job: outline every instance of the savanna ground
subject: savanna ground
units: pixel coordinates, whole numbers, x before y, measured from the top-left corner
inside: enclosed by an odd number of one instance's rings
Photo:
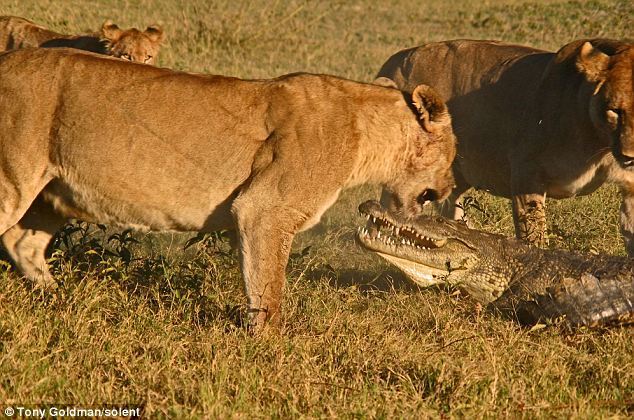
[[[378,196],[378,189],[367,187],[346,192],[325,216],[318,227],[297,237],[288,270],[283,335],[251,338],[240,325],[244,301],[237,259],[220,235],[206,238],[183,250],[189,235],[128,235],[72,224],[53,258],[54,272],[61,285],[57,293],[45,296],[33,292],[13,271],[0,270],[0,402],[6,405],[63,403],[84,406],[127,404],[144,406],[144,416],[189,418],[212,417],[288,417],[405,418],[461,416],[550,417],[629,417],[634,409],[634,332],[630,329],[564,334],[556,328],[529,331],[477,309],[467,297],[444,290],[423,290],[412,285],[400,273],[353,244],[358,202]],[[578,37],[632,37],[634,3],[628,0],[574,1],[332,1],[105,1],[0,0],[0,14],[21,15],[67,34],[96,30],[107,17],[125,27],[161,23],[169,35],[159,60],[160,66],[254,78],[270,77],[296,71],[328,73],[369,82],[384,60],[397,50],[430,41],[463,37],[497,39],[552,49]],[[623,253],[617,225],[618,191],[608,187],[586,198],[548,202],[550,245],[594,252]],[[481,229],[512,234],[510,202],[474,192],[469,214]]]

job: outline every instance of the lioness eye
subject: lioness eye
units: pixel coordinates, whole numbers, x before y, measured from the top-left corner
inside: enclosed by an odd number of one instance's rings
[[[131,58],[130,54],[122,54],[121,56],[122,58],[127,60],[131,60]]]
[[[621,110],[619,109],[608,109],[606,112],[607,119],[609,123],[613,124],[617,123],[621,115]]]
[[[145,61],[146,62],[150,61],[153,57],[154,56],[148,55],[147,54]]]

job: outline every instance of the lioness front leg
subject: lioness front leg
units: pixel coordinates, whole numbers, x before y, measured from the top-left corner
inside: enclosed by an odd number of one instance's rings
[[[620,230],[624,240],[626,250],[629,257],[634,257],[634,184],[633,186],[622,187],[622,203],[620,209]]]
[[[238,229],[242,272],[244,280],[244,286],[248,301],[249,328],[255,332],[260,332],[267,323],[277,329],[280,323],[280,311],[285,280],[285,271],[293,238],[304,218],[301,213],[291,208],[282,206],[276,207],[261,208],[246,196],[237,199],[232,209]]]
[[[38,196],[21,220],[2,235],[2,243],[18,269],[23,275],[35,282],[37,287],[46,288],[53,288],[57,285],[50,274],[45,252],[54,235],[65,223],[66,219],[58,215],[48,203]]]
[[[455,185],[450,195],[446,200],[436,204],[440,214],[444,217],[454,220],[466,222],[468,226],[472,226],[469,222],[464,204],[464,199],[463,194],[471,188],[457,170],[454,170]]]
[[[514,221],[516,236],[536,245],[542,246],[547,243],[546,232],[545,194],[525,194],[523,195],[514,195],[512,199]]]

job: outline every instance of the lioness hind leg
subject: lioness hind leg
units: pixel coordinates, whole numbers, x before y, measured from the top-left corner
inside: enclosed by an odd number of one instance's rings
[[[13,160],[9,159],[5,161],[0,169],[0,235],[4,235],[5,233],[19,222],[34,202],[39,194],[50,180],[50,178],[33,176],[34,174],[41,173],[45,173],[44,166],[37,165],[37,156],[31,156],[31,161],[26,161],[25,156],[12,156]],[[26,171],[24,167],[30,167]]]
[[[48,203],[38,196],[21,220],[2,235],[2,243],[18,269],[23,275],[35,282],[36,286],[44,289],[57,287],[50,273],[46,258],[46,250],[54,235],[65,223],[66,219],[58,215]]]
[[[15,186],[8,182],[6,174],[0,173],[0,235],[4,234],[8,229],[17,224],[27,211],[35,199],[46,183],[44,182],[34,188],[30,185],[23,189],[19,186]]]

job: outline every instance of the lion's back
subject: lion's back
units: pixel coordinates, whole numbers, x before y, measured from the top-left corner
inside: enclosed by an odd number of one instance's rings
[[[4,51],[28,47],[37,47],[42,43],[48,40],[52,39],[61,35],[36,24],[24,18],[13,16],[0,16],[0,51]]]
[[[482,40],[468,40],[462,39],[430,43],[400,51],[388,59],[377,75],[387,77],[395,81],[398,87],[409,92],[419,84],[424,83],[432,86],[447,100],[458,95],[465,94],[482,86],[500,69],[504,68],[506,64],[523,57],[544,52],[533,48],[496,41]]]

